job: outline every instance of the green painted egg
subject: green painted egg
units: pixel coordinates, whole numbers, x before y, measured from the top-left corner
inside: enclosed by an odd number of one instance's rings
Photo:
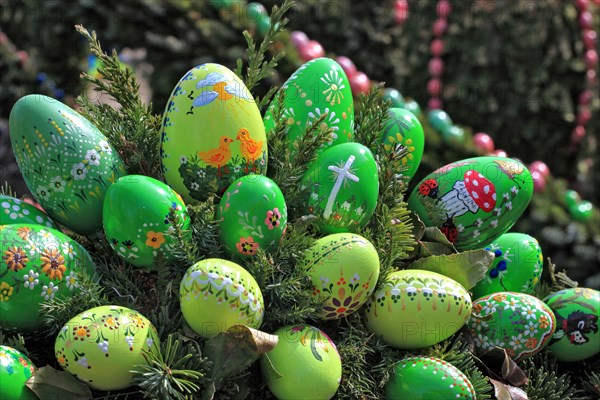
[[[255,328],[259,328],[262,322],[264,313],[264,305],[262,293],[256,281],[247,271],[237,264],[227,260],[212,258],[200,261],[188,269],[181,282],[180,289],[180,300],[181,310],[187,323],[195,332],[204,337],[211,337],[230,328],[231,326],[240,324]]]
[[[259,110],[252,96],[244,84],[230,69],[218,64],[208,63],[197,66],[186,73],[177,84],[169,98],[164,112],[161,145],[162,170],[166,182],[189,203],[193,199],[205,200],[210,193],[222,193],[235,180],[250,173],[265,174],[267,166],[267,142],[264,127]]]
[[[495,253],[495,259],[483,279],[472,288],[473,298],[476,299],[492,293],[504,291],[520,292],[529,294],[533,293],[539,281],[543,268],[543,259],[542,250],[537,240],[529,235],[521,233],[506,233],[496,239],[484,249]]]
[[[373,294],[366,306],[367,325],[370,331],[381,336],[386,343],[394,347],[404,349],[416,349],[426,347],[442,341],[457,332],[465,323],[471,312],[471,299],[468,292],[457,282],[445,276],[433,272],[422,270],[408,269],[391,273],[387,278],[381,288]]]
[[[387,400],[405,400],[460,399],[475,400],[476,396],[474,388],[465,374],[460,370],[448,362],[432,357],[416,356],[403,359],[397,364],[395,372],[385,387]]]
[[[53,220],[45,213],[36,207],[22,200],[12,197],[4,195],[0,195],[0,225],[5,225],[20,224],[24,223],[29,224],[37,224],[56,229],[57,227]]]
[[[301,399],[329,399],[334,396],[341,382],[342,368],[340,356],[335,345],[325,332],[308,325],[282,327],[275,332],[279,339],[275,348],[262,356],[260,362],[263,377],[272,393],[280,400],[288,399],[292,400]]]
[[[406,168],[401,174],[408,181],[414,176],[420,164],[424,149],[425,139],[422,125],[417,117],[409,111],[401,108],[391,108],[388,113],[389,119],[382,134],[382,138],[386,152],[399,151],[406,149],[408,153],[401,161]]]
[[[168,235],[176,229],[184,231],[187,237],[191,238],[190,222],[185,204],[179,195],[164,183],[150,177],[139,175],[130,175],[121,178],[109,188],[104,199],[103,212],[103,223],[106,236],[111,246],[116,253],[131,264],[152,269],[155,265],[156,258],[160,253],[164,261],[169,262],[172,258],[169,248],[174,240]],[[178,221],[176,226],[171,222]]]
[[[351,232],[363,227],[368,223],[376,208],[379,187],[378,174],[378,168],[373,155],[369,149],[358,143],[343,143],[323,151],[308,169],[303,178],[302,183],[303,188],[307,188],[306,211],[316,216],[315,224],[323,233],[334,233]]]
[[[445,111],[437,109],[434,109],[429,111],[428,115],[428,119],[429,123],[434,129],[440,133],[443,133],[451,127],[453,123],[449,115]]]
[[[33,400],[39,398],[24,384],[35,372],[36,368],[28,357],[19,351],[11,347],[0,345],[0,398],[4,400]]]
[[[391,106],[394,107],[403,108],[405,102],[404,98],[400,92],[396,89],[392,88],[387,88],[383,90],[382,95],[383,99],[388,100],[391,102]]]
[[[501,157],[476,157],[448,164],[428,175],[415,187],[408,200],[408,205],[411,210],[417,213],[426,226],[437,226],[455,246],[459,250],[475,249],[485,247],[511,228],[529,204],[533,193],[533,181],[527,168],[521,163],[515,160]]]
[[[571,288],[556,292],[545,298],[544,302],[552,309],[556,318],[557,326],[554,335],[549,344],[549,348],[559,361],[569,362],[580,361],[592,357],[600,352],[600,333],[598,327],[598,320],[600,316],[600,292],[589,288]]]
[[[2,259],[0,266],[0,328],[21,332],[34,331],[42,325],[41,303],[54,298],[66,298],[72,296],[78,289],[78,280],[83,276],[94,278],[95,268],[89,255],[81,245],[59,231],[33,224],[0,225],[0,252]]]
[[[18,164],[27,185],[36,200],[53,219],[80,234],[88,235],[102,229],[102,204],[105,193],[109,186],[125,173],[125,167],[116,150],[112,148],[100,130],[74,110],[59,101],[43,95],[28,95],[16,102],[10,114],[10,133],[12,146]]]
[[[413,113],[416,117],[421,117],[422,113],[421,109],[419,105],[415,100],[411,99],[405,99],[405,102],[402,108],[403,108]]]
[[[304,64],[296,71],[290,77],[283,85],[284,96],[283,105],[279,105],[277,95],[269,107],[264,118],[264,124],[267,132],[273,129],[276,124],[272,113],[276,110],[281,108],[285,119],[288,142],[290,149],[294,155],[294,146],[300,137],[304,134],[307,127],[326,114],[322,123],[334,131],[327,147],[352,141],[354,137],[354,106],[351,88],[347,77],[341,66],[334,60],[324,57],[311,60]]]
[[[237,180],[226,190],[221,199],[217,213],[217,219],[221,228],[220,237],[225,248],[230,255],[252,256],[260,248],[266,251],[278,245],[284,234],[287,226],[287,209],[284,197],[278,186],[270,179],[262,175],[247,175]]]
[[[507,353],[516,361],[534,355],[546,346],[554,333],[556,325],[555,317],[551,309],[539,299],[528,294],[509,292],[498,292],[479,299],[474,302],[472,315],[467,324],[474,341],[476,349],[481,353],[491,350],[495,346],[506,349]]]
[[[314,245],[308,250],[302,265],[307,271],[311,278],[314,286],[312,294],[314,299],[323,304],[319,316],[324,319],[336,319],[345,317],[355,312],[366,302],[376,286],[380,271],[379,257],[376,249],[368,240],[356,234],[342,233],[329,235],[316,241]]]
[[[135,366],[147,364],[142,349],[158,355],[160,344],[156,329],[148,319],[137,311],[122,306],[108,305],[93,308],[79,314],[67,322],[60,331],[56,339],[54,349],[56,358],[61,367],[96,390],[118,390],[126,388],[133,384],[133,375],[131,371]]]

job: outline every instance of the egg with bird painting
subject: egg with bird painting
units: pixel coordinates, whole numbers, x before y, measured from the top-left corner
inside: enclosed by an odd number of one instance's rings
[[[212,193],[222,194],[237,178],[250,174],[265,174],[267,165],[267,142],[260,112],[251,94],[242,81],[230,69],[218,64],[208,63],[194,67],[183,76],[175,87],[168,101],[164,112],[161,136],[161,161],[165,182],[184,198],[186,203],[193,199],[204,200]]]

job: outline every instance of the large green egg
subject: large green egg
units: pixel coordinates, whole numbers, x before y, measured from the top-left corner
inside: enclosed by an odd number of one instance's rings
[[[45,213],[36,207],[21,200],[10,196],[0,195],[0,225],[19,224],[23,223],[32,224],[37,224],[45,226],[49,228],[57,228],[53,220]]]
[[[592,357],[600,352],[600,332],[598,326],[598,320],[600,316],[600,291],[588,288],[572,288],[558,291],[546,297],[543,301],[553,310],[557,323],[556,330],[552,339],[549,344],[549,348],[559,361],[570,362],[580,361]]]
[[[287,209],[284,197],[278,186],[270,179],[261,175],[248,175],[237,180],[226,190],[221,199],[217,213],[217,219],[221,228],[220,237],[225,248],[230,255],[250,256],[255,254],[258,249],[268,250],[278,244],[283,236],[287,226]]]
[[[276,124],[273,115],[274,110],[281,108],[285,120],[288,143],[291,151],[295,153],[294,146],[307,128],[317,120],[326,115],[322,123],[334,131],[327,147],[352,141],[354,137],[354,106],[351,89],[346,74],[338,63],[332,59],[323,57],[311,60],[304,64],[290,76],[283,86],[284,96],[283,105],[279,105],[276,96],[267,111],[264,120],[266,131],[272,130]]]
[[[41,327],[43,317],[40,304],[53,298],[64,299],[73,295],[78,290],[78,280],[83,277],[95,279],[95,268],[89,255],[81,245],[59,231],[39,225],[29,224],[0,225],[0,253],[2,257],[0,265],[0,328],[22,332],[33,331]]]
[[[9,346],[0,345],[0,399],[5,400],[34,400],[39,398],[24,384],[35,372],[36,368],[28,357],[19,351]]]
[[[193,199],[205,200],[211,193],[222,193],[235,180],[250,173],[265,174],[267,166],[267,141],[261,115],[252,96],[242,81],[230,69],[218,64],[208,63],[197,66],[186,73],[177,84],[167,102],[163,119],[161,150],[162,167],[166,183],[182,196],[187,203]]]
[[[389,119],[382,134],[382,139],[386,152],[398,152],[406,149],[408,154],[402,158],[401,163],[407,168],[400,173],[408,181],[414,176],[420,164],[424,149],[424,144],[425,140],[424,135],[423,128],[418,118],[410,111],[400,108],[391,108],[388,115]]]
[[[160,253],[164,261],[169,262],[172,258],[169,248],[173,243],[173,239],[169,234],[177,229],[183,231],[186,238],[191,238],[190,223],[186,207],[181,198],[173,189],[161,182],[150,177],[139,175],[130,175],[121,178],[110,187],[105,196],[103,208],[103,223],[106,236],[111,246],[118,255],[133,265],[153,268],[157,257]]]
[[[358,143],[343,143],[323,151],[309,167],[302,180],[303,187],[307,189],[306,211],[317,217],[315,224],[323,233],[338,233],[355,231],[365,226],[369,221],[375,210],[379,192],[378,168],[373,155],[369,149]]]
[[[116,150],[112,148],[100,130],[74,110],[59,101],[43,95],[28,95],[16,102],[10,114],[10,130],[11,142],[16,159],[27,185],[36,200],[53,219],[79,233],[87,235],[102,229],[102,204],[105,193],[109,186],[125,173],[125,167]]]
[[[409,196],[408,205],[411,210],[417,213],[426,226],[437,226],[455,246],[459,250],[475,249],[484,247],[510,229],[528,206],[533,193],[533,181],[527,168],[520,162],[512,159],[500,157],[476,157],[449,164],[424,177]]]

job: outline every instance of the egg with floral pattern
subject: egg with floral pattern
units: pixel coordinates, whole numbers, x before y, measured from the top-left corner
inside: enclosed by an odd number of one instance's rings
[[[153,178],[140,175],[129,175],[119,179],[108,190],[104,199],[103,212],[103,224],[107,239],[117,254],[131,264],[149,269],[155,269],[157,257],[161,256],[162,262],[168,262],[172,260],[170,248],[175,239],[170,234],[176,232],[181,232],[185,240],[191,239],[190,221],[187,212],[186,206],[181,198],[175,191],[165,184]]]
[[[385,151],[389,153],[397,153],[405,150],[407,153],[401,160],[401,165],[406,169],[399,173],[402,177],[408,181],[414,176],[420,164],[424,150],[425,140],[423,128],[418,118],[411,112],[402,108],[391,108],[388,113],[389,118],[382,133],[382,139]]]
[[[56,229],[57,227],[53,220],[45,213],[36,207],[20,199],[5,195],[0,195],[0,225],[18,224],[22,223],[31,224],[37,224]]]
[[[23,332],[33,331],[41,327],[42,322],[41,303],[55,298],[62,299],[70,297],[78,291],[78,281],[83,278],[95,279],[95,268],[87,251],[79,244],[59,231],[39,225],[29,224],[0,225],[0,253],[2,258],[0,265],[0,328],[12,331]]]
[[[24,384],[36,371],[35,366],[28,357],[19,351],[9,346],[0,345],[0,399],[5,400],[34,400],[39,398]]]
[[[155,354],[159,354],[160,344],[156,329],[148,319],[137,311],[125,307],[113,305],[106,305],[93,308],[75,316],[64,325],[56,337],[54,349],[56,359],[61,367],[94,389],[107,391],[125,389],[133,384],[133,375],[131,371],[135,366],[147,364],[143,350]]]
[[[323,319],[336,319],[343,318],[357,311],[366,302],[376,286],[380,270],[379,256],[374,246],[366,239],[360,235],[348,233],[340,233],[326,236],[316,241],[314,245],[306,251],[306,256],[301,265],[302,268],[306,269],[312,280],[313,285],[312,294],[314,299],[323,305],[318,314]]]
[[[102,204],[105,193],[109,186],[125,173],[125,167],[122,160],[98,128],[77,112],[66,105],[50,97],[37,94],[23,97],[15,103],[10,115],[9,125],[12,147],[21,172],[28,187],[36,200],[53,219],[80,234],[88,235],[102,229]]]
[[[244,325],[254,328],[259,328],[262,322],[264,313],[264,305],[262,293],[256,281],[250,273],[236,263],[224,259],[210,258],[198,262],[189,268],[182,279],[180,286],[180,304],[182,313],[188,325],[199,335],[208,338],[225,331],[234,325]]]

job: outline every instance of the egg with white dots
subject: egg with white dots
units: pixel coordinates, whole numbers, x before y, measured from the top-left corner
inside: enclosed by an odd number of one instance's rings
[[[46,213],[34,206],[20,199],[5,195],[0,195],[0,225],[18,224],[22,223],[43,225],[49,228],[55,228],[57,227],[55,223]]]

